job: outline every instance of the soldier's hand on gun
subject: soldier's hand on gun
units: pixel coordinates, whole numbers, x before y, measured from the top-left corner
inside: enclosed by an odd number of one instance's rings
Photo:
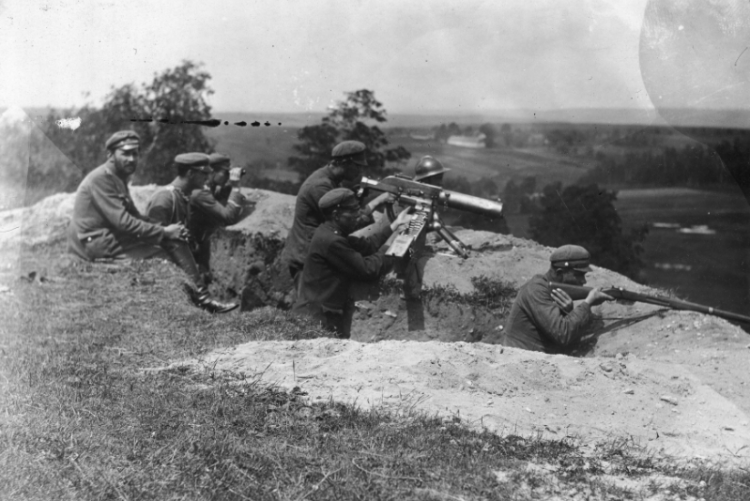
[[[552,297],[555,302],[562,311],[567,314],[571,312],[574,307],[574,302],[570,296],[566,292],[558,288],[554,288],[551,292]]]
[[[613,297],[601,291],[601,288],[597,287],[592,288],[585,300],[588,303],[593,306],[603,303],[605,301],[614,300]]]
[[[396,201],[397,197],[395,194],[384,192],[372,200],[368,204],[371,210],[371,212],[377,208],[385,204],[392,204]]]
[[[165,227],[164,231],[166,239],[177,240],[185,240],[187,235],[187,230],[184,225],[177,223],[171,224]]]
[[[395,232],[400,231],[403,227],[408,225],[411,221],[413,215],[409,213],[412,207],[408,207],[402,211],[391,224],[391,229]]]

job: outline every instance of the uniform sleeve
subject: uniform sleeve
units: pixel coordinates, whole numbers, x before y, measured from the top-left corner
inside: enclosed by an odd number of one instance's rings
[[[191,205],[193,210],[200,213],[218,225],[225,226],[229,226],[238,222],[242,212],[244,197],[239,191],[234,190],[230,195],[225,205],[221,203],[210,193],[206,190],[201,190],[197,192],[194,192],[191,198]]]
[[[165,189],[160,189],[154,193],[149,201],[147,208],[147,215],[152,221],[156,222],[162,226],[167,226],[171,224],[172,216],[174,208],[173,207],[172,193]]]
[[[126,197],[117,187],[114,181],[107,177],[101,177],[90,188],[90,195],[93,203],[105,219],[112,227],[117,232],[130,235],[140,239],[155,239],[159,241],[164,237],[164,231],[162,227],[146,220],[133,206],[132,213],[127,210],[128,201]]]
[[[318,204],[323,195],[324,195],[333,188],[325,185],[315,185],[310,188],[308,201],[310,206],[310,214],[315,220],[315,226],[319,226],[325,221],[325,217],[321,209],[319,208]]]
[[[576,306],[571,313],[564,315],[544,286],[538,286],[530,290],[530,301],[525,307],[526,312],[542,334],[553,340],[562,347],[567,347],[579,341],[583,333],[583,328],[591,315],[591,307],[585,301]]]
[[[354,250],[366,256],[374,253],[385,243],[392,232],[389,224],[385,224],[380,227],[376,233],[365,237],[351,235],[346,238]]]
[[[345,238],[339,238],[332,242],[329,247],[327,252],[326,259],[332,267],[344,274],[348,277],[353,279],[368,280],[373,279],[378,277],[383,266],[384,254],[385,250],[379,250],[369,255],[365,256],[355,250]]]

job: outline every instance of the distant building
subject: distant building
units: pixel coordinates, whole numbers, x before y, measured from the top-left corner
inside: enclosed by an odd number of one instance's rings
[[[463,147],[472,148],[485,148],[486,146],[485,142],[487,137],[482,133],[476,136],[469,136],[453,135],[448,137],[447,144]]]
[[[527,138],[527,146],[540,146],[547,145],[548,141],[545,135],[541,133],[530,133]]]
[[[434,135],[430,134],[426,135],[411,133],[409,135],[411,139],[417,140],[420,141],[429,141],[434,139]]]

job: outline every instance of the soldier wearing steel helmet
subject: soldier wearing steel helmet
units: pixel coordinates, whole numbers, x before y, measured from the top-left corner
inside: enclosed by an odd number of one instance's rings
[[[435,186],[443,186],[443,174],[451,170],[445,167],[438,160],[431,156],[427,155],[420,159],[415,167],[415,173],[414,180],[417,181]]]
[[[289,271],[296,287],[306,259],[308,247],[314,232],[326,219],[318,203],[323,195],[347,182],[353,184],[361,178],[361,169],[367,166],[365,145],[358,141],[350,141],[339,142],[332,150],[330,162],[314,172],[307,178],[299,189],[294,211],[294,219],[282,255],[282,261],[288,263]],[[384,193],[368,203],[360,215],[358,225],[363,225],[374,209],[390,200],[394,199],[393,195]]]
[[[408,260],[397,273],[403,278],[403,292],[406,300],[416,300],[420,298],[422,289],[424,268],[429,257],[426,247],[427,233],[422,232],[412,246],[411,254]],[[420,158],[415,167],[415,173],[414,180],[430,185],[442,187],[444,174],[451,170],[444,167],[441,162],[429,155]]]
[[[593,288],[582,302],[576,306],[568,294],[559,289],[552,288],[551,281],[581,286],[586,283],[585,274],[590,271],[590,254],[585,248],[575,245],[565,245],[553,251],[550,257],[550,268],[545,275],[536,275],[521,287],[513,304],[504,329],[503,345],[507,346],[550,353],[561,353],[567,351],[580,341],[591,315],[591,307],[613,298],[597,288]]]
[[[390,225],[380,226],[368,236],[358,237],[350,234],[357,229],[362,210],[354,192],[345,188],[334,188],[321,197],[318,205],[325,218],[324,223],[317,227],[312,238],[301,274],[298,292],[293,311],[310,317],[325,329],[331,331],[341,338],[349,338],[354,305],[350,292],[351,283],[356,280],[373,280],[388,270],[385,258],[385,240],[397,229],[411,220],[406,208]]]

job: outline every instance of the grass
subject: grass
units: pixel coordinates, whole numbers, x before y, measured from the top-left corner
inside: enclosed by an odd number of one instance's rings
[[[658,492],[665,499],[745,500],[750,486],[750,474],[742,470],[725,470],[699,465],[683,466],[650,457],[629,442],[617,439],[588,451],[574,438],[550,442],[536,437],[500,436],[464,427],[458,419],[441,419],[408,409],[399,415],[347,406],[332,401],[311,403],[299,389],[287,393],[260,381],[259,375],[189,371],[181,368],[155,371],[149,369],[250,340],[276,340],[318,337],[321,333],[273,308],[213,317],[190,305],[180,274],[170,264],[156,261],[123,266],[79,264],[61,257],[62,247],[48,247],[27,251],[17,267],[6,268],[0,278],[5,306],[0,314],[0,491],[4,499],[107,500],[417,499],[427,500],[490,499],[642,499]],[[45,271],[29,281],[29,271]]]

